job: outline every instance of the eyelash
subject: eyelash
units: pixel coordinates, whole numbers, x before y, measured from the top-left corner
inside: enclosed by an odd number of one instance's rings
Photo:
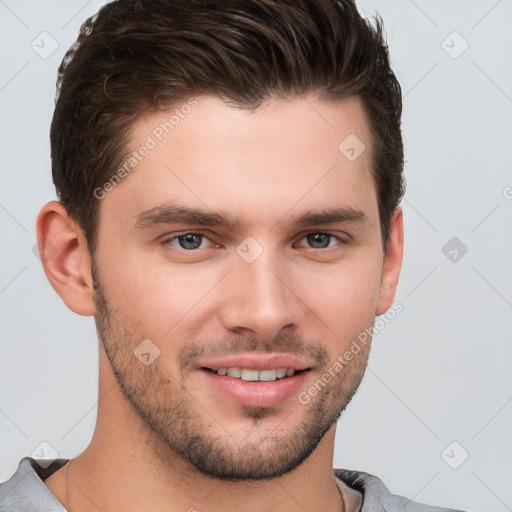
[[[162,245],[167,246],[172,244],[172,242],[182,237],[189,235],[198,235],[202,237],[201,242],[205,239],[207,239],[215,243],[210,237],[202,233],[198,232],[183,232],[166,238],[162,241]],[[347,244],[348,242],[339,236],[332,233],[321,231],[315,231],[307,233],[298,240],[301,241],[308,237],[312,235],[326,235],[333,238],[341,244]],[[189,253],[193,254],[202,249],[193,249],[185,249],[181,247],[174,247],[178,250],[185,253]],[[334,247],[329,245],[328,247],[323,248],[319,248],[305,247],[314,251],[321,251],[323,252]]]

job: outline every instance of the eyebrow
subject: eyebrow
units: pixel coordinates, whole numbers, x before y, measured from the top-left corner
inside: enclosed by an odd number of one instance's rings
[[[203,209],[172,205],[161,205],[137,214],[132,229],[149,228],[164,224],[177,224],[224,227],[232,231],[237,230],[242,224],[240,219],[234,217],[229,213],[220,211],[216,212]],[[363,211],[349,207],[341,207],[337,208],[313,210],[297,216],[292,216],[285,222],[288,226],[296,228],[308,226],[338,223],[358,223],[367,221],[367,216]]]

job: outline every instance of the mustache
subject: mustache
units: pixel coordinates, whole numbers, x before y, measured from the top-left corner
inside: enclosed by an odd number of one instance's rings
[[[225,340],[213,340],[197,341],[190,344],[181,351],[178,358],[181,371],[186,371],[193,367],[198,358],[240,355],[258,352],[287,354],[300,357],[305,357],[313,361],[320,367],[325,366],[330,360],[329,352],[322,341],[308,341],[298,335],[285,335],[281,334],[270,340],[261,341],[256,338],[241,335]]]

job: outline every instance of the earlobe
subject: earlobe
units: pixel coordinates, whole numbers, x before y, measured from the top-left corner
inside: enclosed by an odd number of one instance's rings
[[[390,230],[386,255],[383,268],[382,281],[380,292],[380,297],[376,313],[377,316],[383,314],[392,306],[395,295],[401,269],[403,254],[403,214],[402,209],[398,207],[393,213],[390,226]]]
[[[91,271],[91,262],[85,238],[76,222],[70,218],[64,206],[57,201],[51,201],[42,208],[37,219],[37,236],[40,255],[44,271],[51,285],[70,309],[78,314],[86,316],[95,316],[96,310],[93,299],[93,291]]]

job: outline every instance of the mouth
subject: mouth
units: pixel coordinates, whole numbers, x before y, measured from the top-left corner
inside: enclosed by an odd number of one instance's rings
[[[275,354],[252,354],[252,355],[228,357],[221,360],[200,362],[196,368],[200,377],[206,379],[205,386],[206,392],[215,399],[225,403],[226,397],[235,404],[247,407],[273,407],[284,403],[299,393],[303,389],[313,366],[308,362],[291,356]]]

